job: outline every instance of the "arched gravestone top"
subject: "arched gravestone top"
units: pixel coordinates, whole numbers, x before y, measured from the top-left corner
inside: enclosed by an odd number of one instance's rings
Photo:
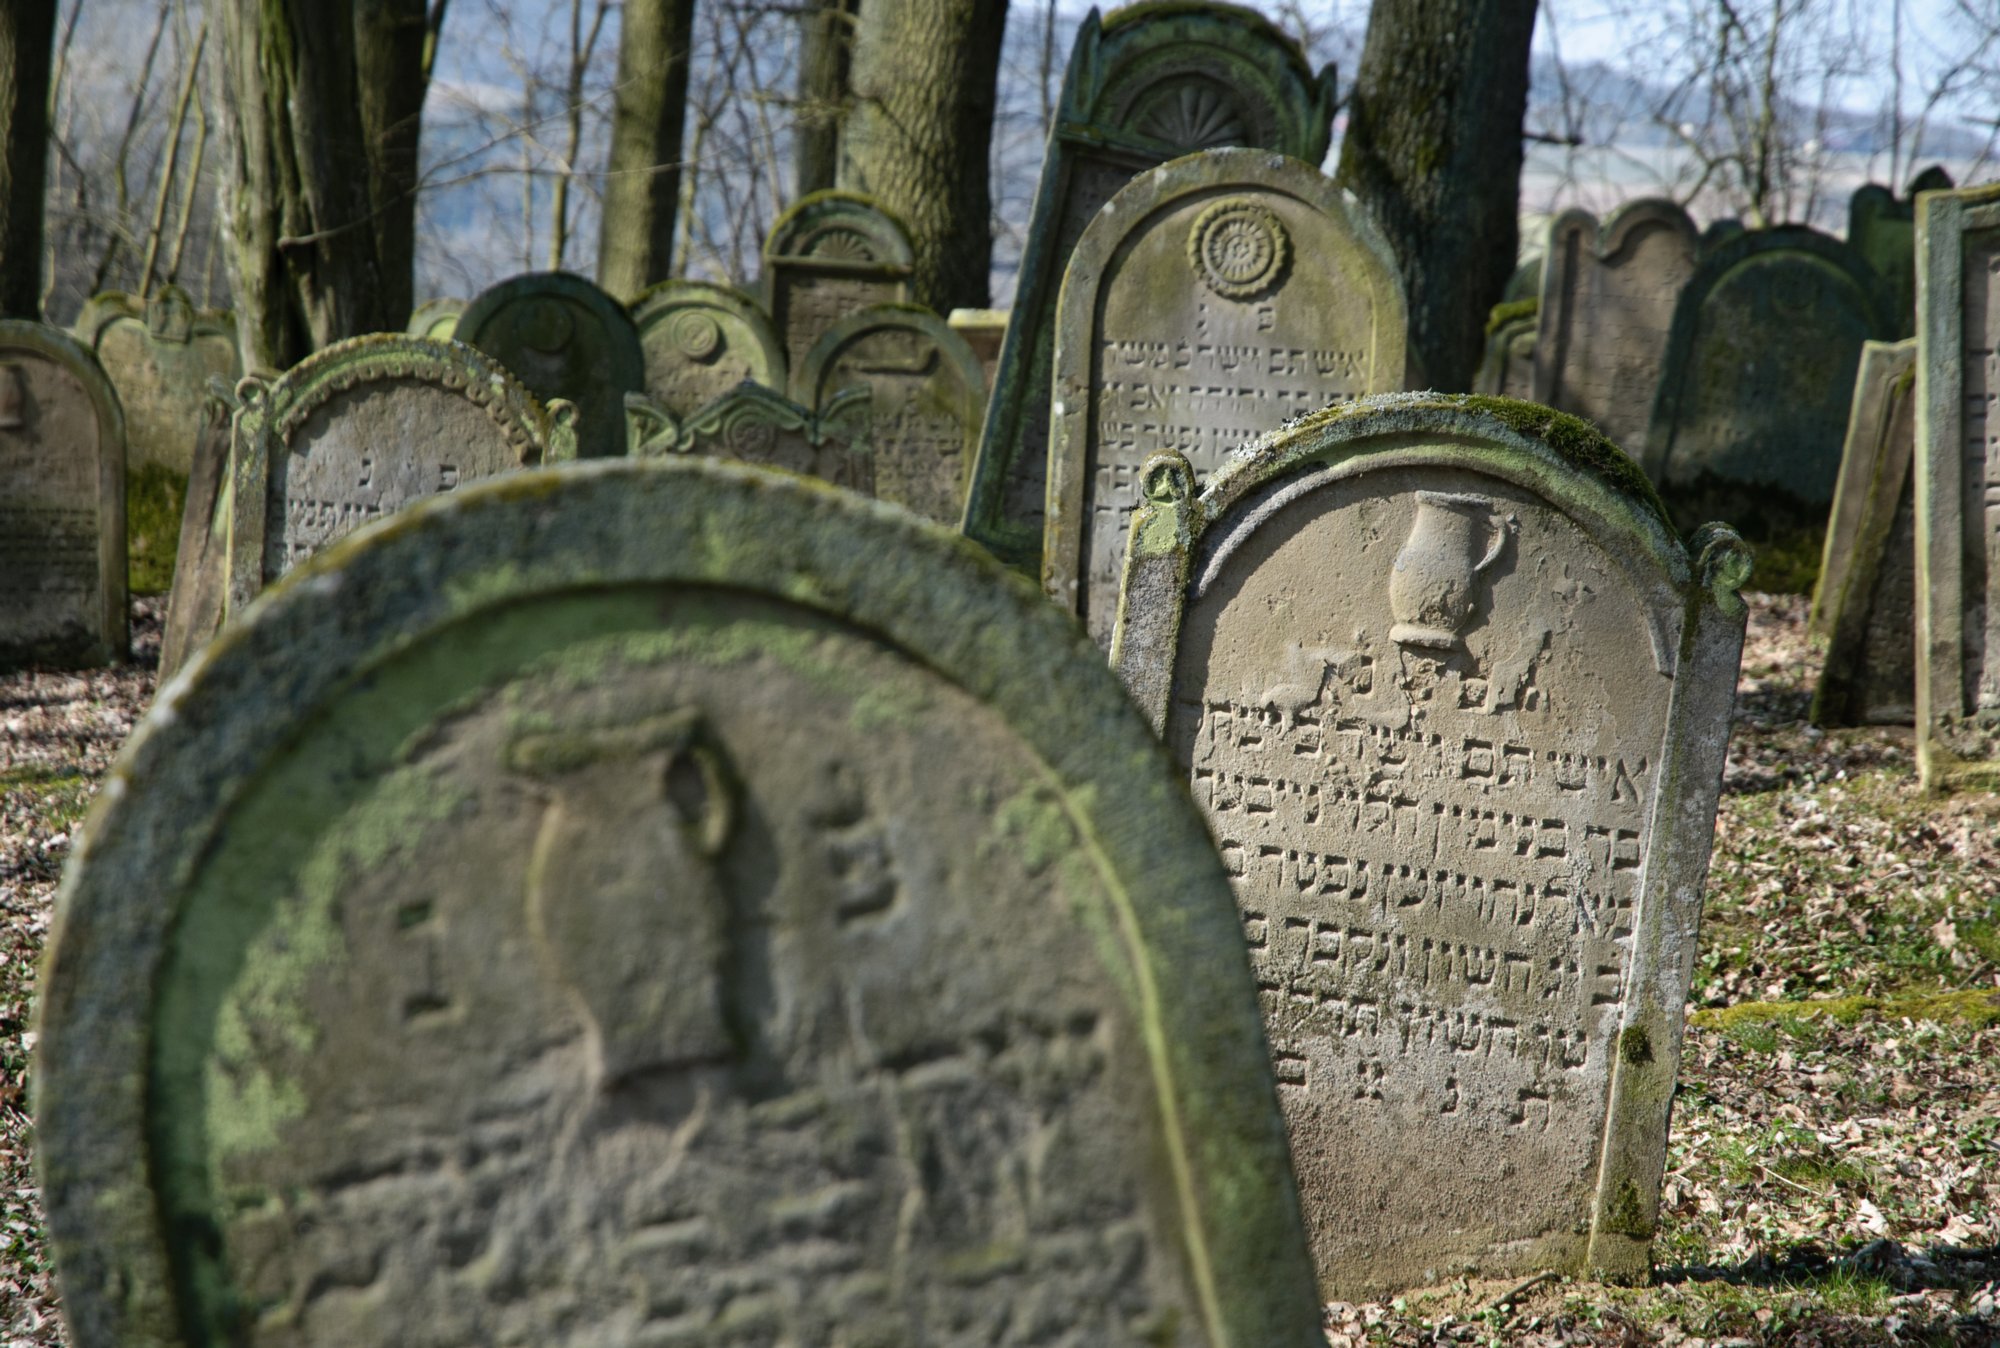
[[[1046,593],[1082,619],[1100,646],[1109,646],[1129,512],[1139,503],[1138,473],[1149,454],[1169,447],[1185,451],[1203,481],[1239,444],[1336,401],[1403,387],[1407,322],[1401,284],[1390,247],[1357,203],[1314,166],[1266,151],[1225,148],[1185,156],[1133,179],[1098,213],[1073,252],[1058,319],[1042,573]]]
[[[442,297],[424,301],[413,312],[405,331],[407,335],[442,341],[454,339],[457,322],[469,303],[464,298]]]
[[[1112,660],[1190,778],[1237,884],[1324,1295],[1347,1300],[1462,1272],[1501,1277],[1554,1268],[1628,1277],[1646,1270],[1663,1172],[1668,1119],[1743,630],[1748,553],[1728,529],[1708,525],[1685,549],[1637,468],[1585,422],[1512,400],[1405,393],[1333,408],[1255,442],[1196,497],[1185,459],[1162,453],[1146,469],[1147,505],[1135,516]]]
[[[128,649],[124,420],[117,394],[90,352],[72,337],[53,327],[25,320],[0,320],[0,669],[26,665],[100,665],[124,660]]]
[[[1338,88],[1331,64],[1315,76],[1296,43],[1254,9],[1226,4],[1148,3],[1128,6],[1100,20],[1093,9],[1078,30],[1057,103],[975,470],[965,520],[965,531],[1010,564],[1036,574],[1043,544],[1050,401],[1059,293],[1075,244],[1101,207],[1137,173],[1190,152],[1230,146],[1271,150],[1317,166],[1326,155]]]
[[[623,305],[591,282],[569,273],[551,272],[518,276],[485,290],[461,313],[454,331],[455,339],[481,349],[500,361],[543,403],[560,398],[576,405],[579,457],[592,458],[622,455],[625,443],[624,396],[645,387],[645,360],[636,328]]]
[[[653,458],[684,454],[724,459],[803,474],[866,495],[873,495],[873,464],[866,442],[869,389],[852,386],[833,397],[818,414],[769,388],[745,381],[684,419],[637,395],[627,399],[632,458]]]
[[[420,507],[322,553],[195,659],[130,739],[67,870],[44,968],[36,1070],[42,1192],[76,1348],[211,1342],[227,1326],[250,1343],[652,1342],[674,1330],[764,1342],[964,1342],[975,1325],[1008,1324],[1007,1340],[1311,1346],[1320,1318],[1243,947],[1223,874],[1198,817],[1102,659],[1040,597],[950,534],[846,494],[735,465],[676,460],[514,475]]]
[[[856,311],[878,304],[908,301],[913,252],[907,228],[869,195],[830,189],[802,197],[777,218],[767,236],[763,252],[763,292],[765,305],[794,379],[809,350],[830,327]]]
[[[233,314],[219,311],[196,311],[184,289],[168,285],[144,300],[122,292],[101,293],[87,302],[72,329],[80,342],[91,350],[118,393],[126,418],[128,467],[157,462],[183,478],[191,471],[194,442],[209,377],[234,381],[241,369]]]
[[[646,289],[632,304],[632,313],[646,357],[646,395],[677,415],[687,415],[746,380],[775,389],[783,389],[789,380],[783,346],[769,318],[754,299],[730,288],[701,282],[670,280]]]
[[[1948,172],[1935,164],[1913,178],[1903,198],[1899,199],[1888,187],[1870,182],[1856,189],[1850,198],[1846,242],[1874,268],[1891,295],[1896,338],[1907,336],[1914,330],[1915,277],[1914,197],[1919,190],[1949,190],[1953,184]]]
[[[868,494],[900,504],[938,523],[956,524],[963,511],[966,486],[986,407],[985,375],[968,343],[936,314],[920,305],[879,305],[849,316],[829,329],[812,348],[795,374],[794,395],[824,419],[847,390],[865,388],[868,398],[856,450],[870,461]]]
[[[1892,336],[1888,293],[1871,267],[1843,242],[1806,226],[1789,226],[1740,234],[1706,252],[1677,303],[1645,443],[1645,470],[1662,489],[1739,488],[1750,512],[1764,496],[1810,507],[1831,501],[1855,371],[1863,341]]]

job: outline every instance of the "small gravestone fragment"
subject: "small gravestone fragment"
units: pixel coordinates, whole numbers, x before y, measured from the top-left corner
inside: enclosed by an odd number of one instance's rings
[[[985,375],[987,391],[990,393],[1009,320],[1009,310],[963,309],[953,309],[947,317],[949,325],[964,338],[976,357]]]
[[[458,319],[467,306],[467,301],[458,298],[444,297],[425,301],[415,309],[405,330],[407,335],[442,341],[454,339]]]
[[[1492,310],[1487,323],[1485,347],[1475,383],[1475,393],[1527,400],[1532,388],[1534,357],[1538,324],[1538,301],[1532,298],[1500,304]]]
[[[681,454],[730,460],[812,476],[863,495],[874,495],[873,464],[865,439],[868,417],[868,389],[852,387],[833,399],[821,415],[761,385],[744,382],[682,420],[652,402],[636,398],[628,401],[631,435],[630,456],[649,459]]]
[[[214,380],[204,403],[183,505],[174,566],[175,582],[169,592],[159,659],[159,681],[163,686],[213,632],[226,608],[229,511],[223,507],[229,478],[232,413],[239,404],[232,389],[220,380]]]
[[[1915,293],[1915,261],[1914,204],[1917,191],[1948,190],[1953,186],[1949,173],[1934,165],[1913,178],[1904,197],[1899,199],[1888,187],[1872,183],[1857,188],[1850,198],[1846,242],[1872,266],[1890,293],[1897,338],[1913,332]]]
[[[723,286],[674,279],[647,289],[633,304],[632,313],[645,354],[647,398],[682,418],[729,392],[745,380],[773,389],[784,389],[789,378],[783,348],[769,318],[752,298]]]
[[[624,306],[589,281],[567,273],[553,272],[518,276],[486,290],[467,307],[455,326],[454,339],[480,349],[500,362],[543,404],[560,399],[576,406],[578,457],[591,458],[622,455],[625,444],[624,396],[644,390],[645,362],[638,334]]]
[[[908,301],[913,251],[906,228],[870,198],[854,192],[824,191],[804,196],[776,220],[767,238],[762,256],[765,305],[785,353],[785,366],[795,380],[809,352],[825,332],[857,311],[876,305]]]

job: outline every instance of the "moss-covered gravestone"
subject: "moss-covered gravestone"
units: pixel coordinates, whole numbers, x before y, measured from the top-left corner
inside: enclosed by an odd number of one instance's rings
[[[1915,532],[1912,469],[1915,431],[1914,372],[1917,345],[1913,339],[1897,343],[1865,343],[1856,379],[1850,420],[1808,630],[1828,644],[1814,696],[1811,718],[1819,725],[1912,724],[1915,704]]]
[[[467,306],[467,301],[458,298],[442,297],[422,302],[413,312],[406,329],[406,334],[442,341],[454,338],[458,319]]]
[[[1888,187],[1872,183],[1858,187],[1850,198],[1847,242],[1872,266],[1891,292],[1897,338],[1913,332],[1915,271],[1914,204],[1918,191],[1948,190],[1954,185],[1948,172],[1935,164],[1914,177],[1900,200]]]
[[[645,388],[645,363],[638,332],[624,306],[591,282],[567,273],[554,272],[518,276],[482,292],[459,316],[453,336],[493,356],[545,403],[561,398],[576,406],[578,457],[591,458],[621,455],[626,447],[624,397]]]
[[[1635,451],[1643,445],[1679,296],[1695,271],[1699,256],[1699,233],[1684,208],[1669,200],[1652,198],[1627,203],[1600,224],[1587,210],[1569,210],[1551,222],[1541,288],[1532,399],[1594,422],[1615,443]]]
[[[774,222],[765,242],[762,261],[764,306],[779,337],[785,359],[784,368],[795,379],[809,351],[830,328],[857,311],[878,304],[908,302],[913,252],[907,229],[869,196],[845,191],[821,191],[799,199]],[[783,383],[782,373],[772,382]]]
[[[788,365],[775,328],[756,300],[724,286],[672,279],[649,288],[633,302],[632,313],[645,354],[647,398],[678,416],[687,416],[747,380],[781,391],[788,383]]]
[[[1401,389],[1405,378],[1406,308],[1392,252],[1358,205],[1315,167],[1268,151],[1234,149],[1188,155],[1136,178],[1116,195],[1086,230],[1071,257],[1057,329],[1043,563],[1044,589],[1063,606],[1080,614],[1099,645],[1109,646],[1128,521],[1138,502],[1141,465],[1158,449],[1181,450],[1204,481],[1236,446],[1305,413],[1364,394]]]
[[[1236,883],[1324,1294],[1348,1300],[1467,1273],[1501,1277],[1555,1269],[1628,1277],[1645,1272],[1662,1183],[1668,1120],[1743,631],[1747,554],[1730,531],[1711,525],[1684,547],[1637,467],[1583,422],[1515,401],[1413,394],[1372,398],[1319,414],[1254,443],[1197,496],[1186,460],[1164,453],[1147,465],[1126,568],[1113,662],[1186,771]]]
[[[2000,425],[1993,406],[2000,395],[2000,186],[1959,192],[1924,193],[1916,200],[1917,322],[1915,485],[1917,612],[1916,720],[1921,778],[1930,790],[1975,785],[2000,788],[2000,603],[1995,596],[2000,569]]]
[[[946,532],[793,478],[684,458],[517,475],[432,502],[321,555],[197,658],[130,740],[65,875],[41,990],[36,1101],[42,1197],[75,1348],[224,1342],[348,1348],[420,1344],[1160,1344],[1310,1348],[1323,1337],[1248,966],[1225,877],[1194,809],[1104,663],[1039,596]]]
[[[0,670],[26,665],[87,666],[123,661],[128,649],[124,420],[117,394],[90,352],[62,330],[23,320],[0,320]]]
[[[1101,208],[1139,172],[1188,153],[1222,147],[1266,148],[1315,165],[1326,156],[1336,95],[1333,68],[1314,74],[1295,42],[1253,9],[1228,4],[1140,3],[1116,10],[1100,21],[1094,9],[1079,27],[1057,102],[987,419],[983,430],[965,522],[967,532],[1008,563],[1036,573],[1043,544],[1058,299],[1074,247]]]
[[[95,296],[85,306],[72,331],[92,351],[117,392],[126,417],[128,467],[158,464],[183,479],[189,474],[209,378],[220,377],[232,383],[241,371],[233,316],[219,312],[196,312],[185,291],[169,285],[143,301],[121,292]]]
[[[851,388],[836,396],[819,414],[762,385],[744,382],[682,419],[654,403],[636,396],[627,400],[632,458],[690,455],[723,459],[804,474],[864,495],[874,495],[873,462],[866,445],[869,394],[867,388]]]
[[[1487,320],[1485,346],[1475,380],[1475,393],[1519,399],[1528,397],[1532,384],[1538,321],[1538,301],[1532,298],[1495,305]]]

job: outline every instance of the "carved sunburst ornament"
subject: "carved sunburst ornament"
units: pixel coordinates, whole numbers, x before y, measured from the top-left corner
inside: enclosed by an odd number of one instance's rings
[[[1268,288],[1280,274],[1289,258],[1289,237],[1279,219],[1267,209],[1247,199],[1231,198],[1211,205],[1198,216],[1188,236],[1189,261],[1196,273],[1212,291],[1229,299],[1246,299]]]
[[[1146,136],[1178,147],[1185,152],[1246,144],[1248,138],[1238,107],[1219,86],[1207,80],[1189,81],[1155,95],[1136,128]]]
[[[845,262],[871,262],[875,260],[875,254],[870,242],[862,233],[849,229],[830,229],[814,237],[808,244],[805,251],[807,255],[823,259]]]

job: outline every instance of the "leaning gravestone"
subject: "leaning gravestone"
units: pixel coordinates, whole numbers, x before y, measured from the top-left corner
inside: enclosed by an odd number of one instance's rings
[[[1927,790],[1969,786],[2000,787],[2000,603],[1995,600],[1995,578],[2000,576],[2000,450],[1996,450],[1995,400],[2000,397],[2000,186],[1967,191],[1926,193],[1916,201],[1917,322],[1915,500],[1917,565],[1916,718],[1921,776]]]
[[[1233,4],[1133,4],[1102,19],[1092,10],[1078,30],[1055,111],[968,503],[966,531],[1010,565],[1037,572],[1042,549],[1058,299],[1074,246],[1102,207],[1139,172],[1194,151],[1235,146],[1273,150],[1314,165],[1325,157],[1336,99],[1336,79],[1331,65],[1315,77],[1295,42],[1257,12]]]
[[[1404,386],[1406,309],[1392,253],[1359,206],[1313,166],[1263,150],[1212,150],[1181,158],[1136,178],[1105,206],[1072,253],[1057,327],[1043,574],[1046,592],[1082,619],[1100,646],[1109,647],[1127,527],[1143,463],[1156,450],[1178,448],[1204,479],[1242,442],[1332,402]]]
[[[1590,212],[1570,209],[1551,223],[1541,289],[1532,399],[1593,422],[1614,442],[1635,451],[1644,443],[1653,392],[1657,389],[1678,297],[1696,269],[1700,241],[1693,221],[1679,204],[1663,199],[1641,199],[1619,208],[1601,226]]]
[[[766,310],[781,340],[786,368],[795,376],[809,351],[827,330],[861,308],[909,300],[913,252],[907,229],[866,195],[841,191],[823,191],[804,196],[775,221],[763,248],[763,279]]]
[[[1850,199],[1847,241],[1875,270],[1891,293],[1898,338],[1913,332],[1915,271],[1914,200],[1918,191],[1949,190],[1953,185],[1950,175],[1940,166],[1931,166],[1911,180],[1904,198],[1898,199],[1888,187],[1871,183],[1856,189]]]
[[[1818,725],[1911,724],[1915,714],[1915,535],[1912,472],[1915,410],[1912,396],[1917,345],[1913,339],[1897,343],[1866,342],[1858,370],[1849,427],[1807,630],[1828,643],[1812,705],[1812,719]]]
[[[897,503],[937,522],[956,525],[962,516],[967,481],[986,406],[985,377],[968,343],[934,313],[917,305],[884,305],[863,310],[834,325],[818,341],[795,372],[794,395],[824,420],[834,411],[834,400],[856,388],[868,391],[864,443],[855,446],[870,461],[871,495]]]
[[[677,416],[686,416],[747,380],[771,389],[783,389],[788,383],[788,367],[778,335],[760,306],[748,296],[720,285],[672,279],[645,290],[631,307],[645,356],[647,397]]]
[[[36,1078],[42,1197],[76,1348],[221,1341],[353,1348],[414,1344],[1318,1344],[1319,1311],[1239,926],[1202,823],[1111,674],[1038,597],[950,535],[849,497],[733,465],[600,463],[482,484],[321,558],[204,653],[134,735],[66,876],[42,986]]]
[[[874,495],[873,464],[865,441],[869,394],[866,388],[851,388],[830,400],[828,407],[818,414],[772,390],[746,381],[683,419],[637,395],[627,399],[631,457],[651,459],[677,454],[725,459],[812,476],[863,495]]]
[[[118,292],[96,296],[87,303],[72,330],[80,342],[91,349],[118,394],[126,419],[128,468],[157,463],[184,480],[189,474],[209,378],[218,377],[233,383],[241,371],[233,317],[227,313],[196,312],[186,292],[170,285],[143,300]]]
[[[625,443],[624,395],[644,389],[645,361],[638,334],[624,306],[589,281],[567,273],[555,272],[518,276],[488,289],[471,303],[457,321],[453,337],[493,356],[545,403],[561,398],[576,406],[578,456],[586,458],[622,455]]]
[[[405,331],[409,335],[442,341],[454,339],[458,319],[468,305],[464,299],[445,297],[425,301],[414,310]]]
[[[1487,319],[1485,347],[1475,381],[1475,393],[1526,400],[1531,393],[1539,310],[1538,301],[1530,298],[1496,305]]]
[[[1196,498],[1187,461],[1165,453],[1148,464],[1125,575],[1114,663],[1187,772],[1236,883],[1324,1294],[1350,1300],[1465,1273],[1498,1277],[1554,1269],[1628,1277],[1646,1270],[1662,1182],[1667,1127],[1745,618],[1746,550],[1729,530],[1710,525],[1685,548],[1637,468],[1585,423],[1528,403],[1413,393],[1333,408],[1253,444]]]

